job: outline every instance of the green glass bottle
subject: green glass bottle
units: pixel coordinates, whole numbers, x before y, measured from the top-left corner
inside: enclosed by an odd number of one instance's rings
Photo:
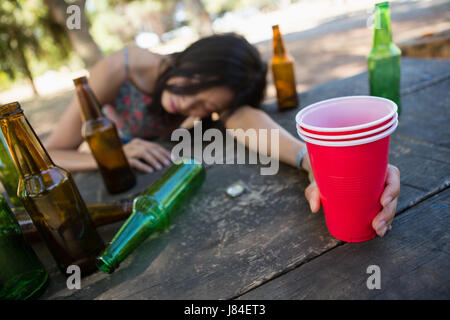
[[[154,183],[140,195],[134,199],[133,206],[133,212],[109,244],[101,256],[97,257],[97,267],[104,272],[108,273],[112,273],[126,257],[144,241],[152,232],[165,229],[169,224],[174,212],[182,205],[192,193],[200,187],[204,180],[205,176],[205,171],[201,164],[197,163],[193,160],[185,159],[178,164],[173,165],[159,180]]]
[[[0,131],[0,137],[1,141],[0,146],[0,180],[7,194],[9,199],[14,206],[15,207],[23,209],[23,204],[18,197],[17,194],[19,178],[16,168],[11,157],[5,140],[2,133]]]
[[[399,116],[401,112],[400,89],[400,65],[401,51],[392,41],[389,6],[389,2],[383,2],[375,5],[374,30],[373,46],[368,57],[369,83],[370,87],[370,95],[382,97],[389,99],[396,103],[398,107]]]
[[[13,214],[3,196],[0,195],[0,300],[23,300],[36,296],[43,291],[48,280],[48,275],[46,271],[33,250],[26,242],[21,232],[19,225],[15,219]]]

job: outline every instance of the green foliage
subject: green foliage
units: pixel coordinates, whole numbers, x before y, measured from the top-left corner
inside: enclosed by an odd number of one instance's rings
[[[253,7],[257,8],[261,10],[275,8],[279,2],[278,0],[216,0],[212,1],[202,0],[203,4],[204,4],[206,9],[211,15],[216,16],[221,16],[228,12],[249,7]]]
[[[10,78],[14,78],[17,71],[24,67],[23,64],[20,53],[24,52],[24,49],[28,48],[40,55],[40,52],[37,38],[34,33],[26,16],[22,13],[23,9],[19,1],[8,0],[2,2],[0,5],[0,64],[1,70],[7,74]]]
[[[0,89],[5,89],[9,87],[13,80],[22,80],[27,77],[31,79],[33,75],[39,75],[50,69],[58,69],[63,66],[67,66],[71,69],[80,67],[81,58],[72,50],[65,27],[53,19],[45,0],[0,0]],[[185,0],[89,0],[86,4],[86,13],[90,22],[90,34],[105,55],[119,49],[129,43],[134,41],[134,37],[141,31],[156,32],[162,41],[162,34],[180,26],[180,21],[175,21],[174,14],[178,4]],[[209,14],[217,17],[226,12],[249,6],[262,7],[272,4],[276,0],[217,0],[211,1],[201,0]],[[68,3],[77,3],[73,0],[59,0]]]
[[[94,40],[98,45],[104,54],[108,54],[121,48],[124,44],[122,40],[114,33],[114,29],[121,30],[128,30],[124,24],[124,20],[122,16],[111,7],[109,2],[95,0],[91,0],[89,10],[86,10],[90,23],[90,33]],[[115,3],[116,1],[111,1]]]
[[[179,0],[155,0],[151,1],[141,0],[137,1],[123,0],[113,0],[109,1],[99,0],[90,0],[87,12],[91,24],[90,31],[92,36],[101,49],[104,54],[108,54],[112,52],[120,49],[125,45],[134,41],[134,37],[141,31],[154,32],[156,33],[169,31],[174,27],[173,23],[173,14],[175,5]]]
[[[11,80],[23,76],[28,76],[27,72],[33,73],[34,62],[43,60],[47,62],[45,67],[58,67],[62,61],[67,58],[70,52],[70,46],[66,35],[64,29],[55,22],[48,13],[41,0],[1,0],[0,5],[0,73],[6,74]]]

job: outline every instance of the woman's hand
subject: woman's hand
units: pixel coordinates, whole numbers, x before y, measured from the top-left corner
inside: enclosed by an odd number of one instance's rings
[[[147,141],[137,138],[135,138],[128,143],[124,145],[124,151],[130,165],[135,168],[144,172],[149,173],[153,172],[155,169],[160,170],[163,166],[167,166],[171,164],[171,155],[169,151],[155,143]]]
[[[388,230],[391,230],[391,224],[395,215],[400,189],[400,173],[397,167],[389,164],[387,170],[387,175],[385,188],[380,198],[380,202],[383,207],[382,209],[372,221],[372,227],[380,237],[384,236]],[[305,190],[305,196],[309,203],[311,211],[315,213],[320,210],[320,194],[313,175],[309,159],[309,157],[305,157],[302,163],[302,167],[308,172],[308,176],[311,183]]]

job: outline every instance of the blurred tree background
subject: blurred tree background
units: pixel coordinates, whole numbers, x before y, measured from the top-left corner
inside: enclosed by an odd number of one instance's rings
[[[38,72],[43,72],[47,67],[58,68],[68,59],[71,49],[66,37],[65,30],[52,19],[43,6],[35,1],[15,0],[2,0],[0,6],[0,79],[2,86],[9,83],[17,78],[26,78],[32,87],[36,95],[38,93],[33,82],[33,76]]]
[[[0,91],[10,88],[15,81],[22,82],[28,81],[32,87],[35,94],[39,94],[32,80],[47,71],[63,68],[74,70],[91,66],[103,56],[121,48],[126,44],[137,43],[144,47],[150,48],[157,44],[163,44],[187,33],[200,37],[213,33],[213,20],[230,11],[251,6],[263,10],[273,8],[281,1],[271,0],[217,0],[213,1],[199,0],[140,0],[136,1],[124,0],[1,0],[0,8]],[[80,22],[80,29],[69,30],[66,23],[70,14],[67,10],[70,5],[76,5],[81,9]]]

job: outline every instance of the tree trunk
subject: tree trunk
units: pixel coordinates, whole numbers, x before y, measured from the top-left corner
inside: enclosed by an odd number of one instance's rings
[[[90,67],[102,58],[102,52],[90,34],[89,29],[90,25],[85,12],[85,4],[86,0],[79,0],[69,4],[72,5],[77,5],[80,9],[81,14],[80,17],[80,28],[71,30],[67,26],[67,20],[69,16],[67,13],[68,4],[62,0],[44,0],[44,1],[48,8],[53,19],[66,30],[72,47],[81,58],[85,64],[86,67]]]
[[[32,88],[33,92],[35,96],[39,96],[39,94],[35,85],[34,81],[33,76],[29,67],[27,59],[23,51],[23,48],[19,48],[19,53],[22,66],[24,72],[29,81]]]
[[[191,16],[191,21],[192,25],[199,35],[201,37],[212,35],[214,32],[212,26],[212,21],[201,0],[185,0],[185,3]]]
[[[165,32],[165,30],[163,22],[162,22],[160,17],[161,13],[157,12],[153,12],[148,15],[148,17],[153,32],[156,33],[161,43],[165,42],[164,41],[162,36]]]

